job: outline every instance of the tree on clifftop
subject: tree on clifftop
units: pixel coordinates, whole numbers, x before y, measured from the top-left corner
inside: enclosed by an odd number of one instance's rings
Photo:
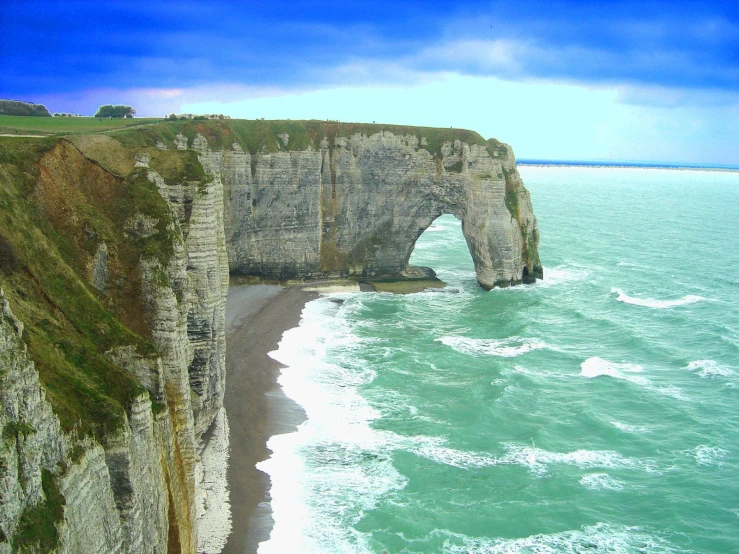
[[[102,105],[98,110],[94,117],[99,118],[131,118],[135,115],[136,111],[133,107],[122,105]]]
[[[0,115],[27,116],[51,117],[51,115],[45,106],[21,101],[9,100],[0,100]]]

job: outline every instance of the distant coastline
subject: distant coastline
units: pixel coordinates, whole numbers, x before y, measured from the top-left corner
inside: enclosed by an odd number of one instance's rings
[[[640,162],[584,161],[560,160],[524,159],[518,159],[516,164],[522,166],[549,167],[553,166],[562,167],[587,167],[610,168],[664,169],[671,170],[734,172],[739,172],[739,166],[735,166],[718,164],[692,164]]]

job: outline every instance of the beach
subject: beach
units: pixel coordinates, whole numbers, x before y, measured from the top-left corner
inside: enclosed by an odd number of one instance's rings
[[[298,325],[302,309],[307,302],[319,296],[316,292],[308,292],[298,288],[288,288],[272,285],[230,286],[228,296],[226,314],[227,350],[227,373],[224,403],[230,426],[230,453],[227,479],[230,492],[232,519],[232,531],[223,550],[223,554],[247,554],[256,553],[259,542],[268,539],[272,526],[271,511],[269,505],[269,477],[254,466],[258,463],[271,455],[265,444],[271,435],[294,431],[305,418],[303,410],[284,395],[276,381],[282,366],[267,354],[276,349],[284,331]]]

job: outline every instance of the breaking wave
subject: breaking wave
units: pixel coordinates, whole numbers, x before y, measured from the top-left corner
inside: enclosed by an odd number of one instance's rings
[[[691,361],[685,368],[691,371],[697,371],[698,375],[704,378],[717,376],[728,377],[735,375],[733,371],[727,367],[720,364],[713,360],[708,359],[706,360],[701,360]]]
[[[503,339],[479,339],[457,336],[445,336],[435,340],[461,353],[473,356],[482,356],[486,355],[510,358],[522,355],[530,352],[536,350],[549,347],[546,343],[539,339],[534,338],[510,337]]]
[[[616,300],[624,303],[657,309],[665,309],[698,302],[703,301],[708,299],[704,297],[695,295],[687,295],[680,299],[674,300],[669,300],[643,299],[629,296],[624,293],[622,289],[616,288],[612,288],[610,292],[618,294]]]
[[[591,526],[584,526],[579,530],[572,530],[549,534],[539,534],[521,538],[497,538],[491,539],[470,537],[463,535],[454,535],[445,542],[443,550],[445,554],[578,554],[585,552],[596,554],[642,552],[652,554],[669,554],[688,551],[674,547],[665,539],[641,527],[617,525],[605,523],[597,523]]]
[[[594,490],[620,490],[624,488],[624,484],[618,480],[605,473],[594,473],[583,476],[580,480],[580,484],[589,489]]]
[[[609,376],[613,378],[620,379],[639,384],[648,384],[649,382],[646,378],[629,374],[634,373],[638,373],[643,371],[643,367],[637,364],[612,362],[598,357],[591,357],[581,363],[581,375],[588,378],[594,378],[600,376]]]

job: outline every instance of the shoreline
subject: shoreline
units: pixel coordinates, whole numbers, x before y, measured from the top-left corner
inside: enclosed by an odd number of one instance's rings
[[[294,431],[306,418],[301,407],[284,395],[277,381],[282,365],[268,356],[269,352],[276,350],[284,332],[298,325],[303,308],[307,302],[319,297],[318,293],[295,287],[287,288],[276,285],[229,286],[226,310],[226,339],[227,345],[225,407],[229,423],[230,453],[227,474],[227,481],[230,494],[232,528],[222,552],[226,554],[256,554],[259,543],[268,539],[273,525],[269,495],[270,477],[255,467],[257,463],[267,459],[271,453],[266,444],[271,436]]]

